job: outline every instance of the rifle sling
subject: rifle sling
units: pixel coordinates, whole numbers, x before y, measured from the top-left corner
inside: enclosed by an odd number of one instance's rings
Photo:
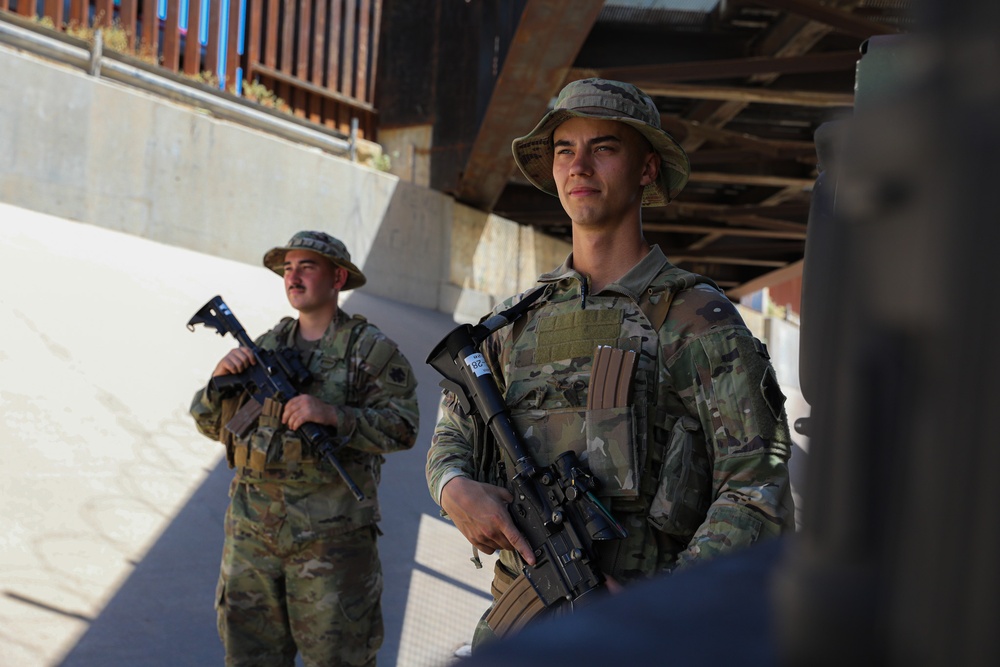
[[[547,284],[538,287],[527,295],[520,301],[507,310],[500,313],[499,316],[505,319],[509,322],[513,322],[511,340],[515,342],[520,335],[529,320],[521,317],[538,298],[549,288]]]

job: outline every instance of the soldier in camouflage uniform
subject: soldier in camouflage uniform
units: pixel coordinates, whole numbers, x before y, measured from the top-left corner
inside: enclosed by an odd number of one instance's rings
[[[225,426],[248,397],[224,397],[210,384],[195,394],[190,411],[201,434],[225,443],[229,465],[235,469],[225,527],[225,539],[217,596],[218,626],[229,666],[292,666],[298,651],[307,666],[373,665],[384,635],[381,610],[382,573],[377,548],[379,512],[377,493],[383,454],[412,448],[418,431],[418,410],[413,369],[394,343],[362,316],[350,316],[338,308],[338,293],[364,284],[365,278],[341,242],[325,233],[309,231],[295,234],[286,246],[267,251],[263,265],[284,277],[286,295],[300,317],[285,319],[255,341],[259,347],[272,350],[284,346],[295,348],[314,378],[302,393],[283,405],[267,401],[259,418],[237,434]],[[348,440],[336,457],[364,494],[364,501],[357,501],[336,471],[319,457],[295,431],[306,422],[329,426]],[[212,376],[241,372],[254,360],[247,348],[232,349],[218,364]]]
[[[518,167],[536,187],[559,198],[573,225],[573,251],[561,267],[538,278],[545,291],[515,325],[499,329],[481,347],[508,405],[516,430],[541,466],[568,448],[576,450],[602,484],[598,496],[627,530],[627,538],[597,543],[598,557],[612,587],[686,567],[794,529],[788,467],[791,443],[782,395],[764,345],[751,334],[734,306],[710,279],[673,267],[658,246],[649,246],[642,235],[641,207],[665,205],[682,189],[690,173],[686,153],[661,127],[655,103],[637,87],[619,82],[591,78],[566,85],[551,110],[530,134],[512,142]],[[496,448],[478,417],[468,418],[454,395],[445,393],[425,469],[431,494],[476,550],[491,554],[500,549],[493,594],[498,598],[526,562],[534,564],[533,552],[511,521],[505,505],[513,498],[505,487],[512,466]],[[595,351],[599,345],[635,352],[637,359],[627,400],[587,407]],[[492,635],[485,615],[476,632],[474,646]],[[493,313],[502,312],[525,297],[529,291],[500,304]]]

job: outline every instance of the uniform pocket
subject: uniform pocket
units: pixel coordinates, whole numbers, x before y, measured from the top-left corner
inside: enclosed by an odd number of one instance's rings
[[[586,454],[584,458],[588,464],[591,471],[602,483],[597,492],[602,497],[634,498],[638,496],[638,477],[636,465],[637,453],[633,414],[631,406],[590,410],[586,411]]]
[[[648,517],[649,522],[659,530],[686,542],[694,533],[703,520],[710,503],[711,483],[711,468],[704,445],[699,422],[686,414],[677,420],[672,429]]]
[[[383,576],[377,549],[376,529],[372,526],[365,526],[338,538],[330,543],[335,545],[335,553],[330,559],[337,581],[337,598],[340,611],[349,622],[358,622],[370,617],[380,600],[383,586]]]
[[[214,608],[216,613],[217,630],[224,643],[227,638],[227,633],[228,625],[226,621],[226,612],[227,608],[226,601],[226,580],[224,575],[220,574],[217,585]]]
[[[247,467],[260,473],[265,469],[266,465],[275,461],[275,454],[280,452],[280,433],[281,429],[269,426],[258,426],[250,436],[248,445],[249,453]]]
[[[637,449],[632,408],[627,406],[594,410],[571,408],[548,410],[529,410],[512,412],[511,418],[526,447],[540,466],[550,466],[561,453],[573,450],[601,483],[596,493],[602,497],[632,498],[638,495]],[[513,462],[506,461],[509,470]]]
[[[215,602],[214,607],[217,612],[225,608],[226,584],[226,580],[224,575],[220,573],[217,583],[217,586],[215,596]]]

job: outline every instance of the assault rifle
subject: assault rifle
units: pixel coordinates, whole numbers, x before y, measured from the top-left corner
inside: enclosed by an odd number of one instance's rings
[[[261,413],[265,400],[269,398],[282,404],[301,393],[297,388],[306,386],[311,380],[311,375],[294,349],[285,348],[275,351],[260,348],[252,340],[220,296],[215,296],[200,309],[187,323],[188,330],[193,331],[196,324],[214,328],[221,337],[229,334],[252,353],[256,362],[240,373],[216,376],[211,379],[210,386],[224,394],[245,390],[250,393],[250,401],[238,411],[233,421],[246,426],[252,424]],[[306,422],[297,431],[315,450],[322,458],[338,472],[358,501],[365,499],[363,493],[336,458],[336,451],[343,447],[347,439],[339,437],[324,425]]]
[[[456,395],[467,414],[478,413],[513,463],[514,471],[509,483],[514,498],[508,507],[513,523],[526,538],[535,555],[536,564],[524,566],[522,572],[545,608],[582,603],[581,598],[603,586],[605,579],[596,558],[594,541],[625,538],[627,532],[610,514],[594,494],[598,483],[572,450],[563,453],[549,466],[538,466],[520,440],[493,375],[478,348],[488,335],[511,322],[512,310],[493,316],[477,326],[461,325],[442,340],[429,355],[427,362],[445,378],[439,385]]]

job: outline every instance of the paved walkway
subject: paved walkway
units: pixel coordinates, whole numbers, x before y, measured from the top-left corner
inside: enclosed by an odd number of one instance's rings
[[[201,327],[189,333],[185,322],[211,297],[220,293],[252,336],[290,312],[278,279],[270,271],[0,204],[0,439],[3,455],[0,505],[0,665],[23,667],[205,666],[222,664],[223,655],[215,630],[213,604],[230,472],[220,460],[221,448],[196,433],[187,411],[191,396],[233,342]],[[418,444],[412,451],[389,455],[382,485],[386,639],[379,665],[436,666],[451,663],[454,651],[470,637],[475,620],[488,603],[489,570],[476,571],[469,562],[469,546],[450,523],[441,520],[424,484],[423,463],[436,415],[439,377],[423,362],[432,346],[455,325],[446,315],[358,293],[346,299],[344,310],[365,314],[399,343],[418,374],[422,422]],[[260,239],[263,247],[285,239]]]
[[[223,664],[213,606],[230,472],[221,460],[221,447],[198,435],[187,412],[190,398],[233,342],[201,327],[190,333],[184,324],[211,297],[220,293],[252,336],[290,312],[278,279],[266,270],[0,204],[0,452],[0,665],[22,667],[200,667]],[[424,483],[423,464],[437,412],[439,376],[423,362],[430,350],[456,324],[444,314],[366,295],[363,291],[347,297],[344,309],[364,314],[398,342],[418,374],[422,429],[415,449],[389,456],[381,484],[386,640],[379,657],[380,666],[436,667],[450,664],[488,602],[491,562],[478,571],[469,563],[470,547],[451,524],[440,519]],[[804,474],[805,451],[797,446],[793,461],[793,483]],[[806,409],[799,395],[789,395],[792,420]],[[261,239],[262,251],[285,239]]]

